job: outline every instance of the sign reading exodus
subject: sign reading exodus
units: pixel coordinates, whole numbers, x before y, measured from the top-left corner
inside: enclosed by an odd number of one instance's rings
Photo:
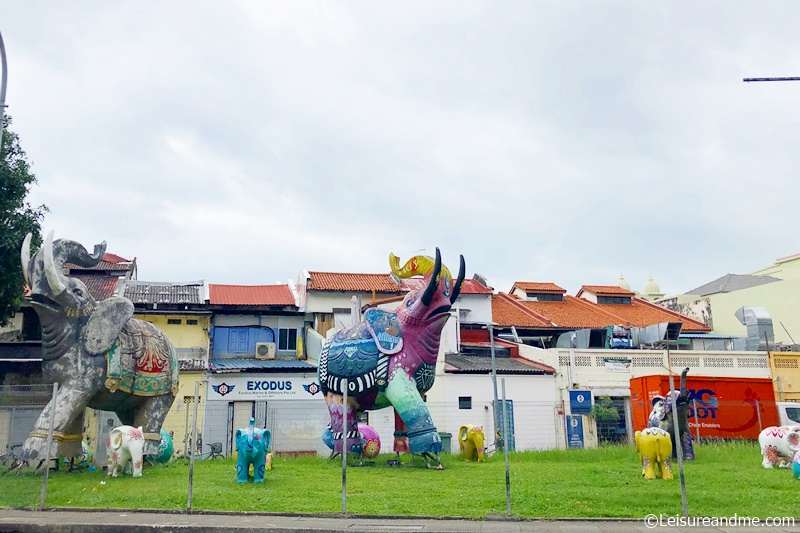
[[[208,400],[237,401],[272,400],[276,399],[289,400],[301,400],[319,398],[320,389],[315,376],[309,377],[284,376],[280,377],[258,375],[238,376],[227,375],[209,377],[210,390],[208,394]]]

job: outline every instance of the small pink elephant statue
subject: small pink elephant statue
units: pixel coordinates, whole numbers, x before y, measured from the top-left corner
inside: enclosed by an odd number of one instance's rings
[[[142,472],[145,441],[142,425],[137,428],[130,426],[124,425],[112,429],[106,442],[107,450],[107,475],[118,477],[119,473],[124,473],[126,465],[131,462],[133,477],[142,477]]]

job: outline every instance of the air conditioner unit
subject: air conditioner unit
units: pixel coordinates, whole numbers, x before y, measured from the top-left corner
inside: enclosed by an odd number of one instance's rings
[[[275,359],[276,345],[274,342],[257,342],[255,349],[255,358],[259,360],[268,360]]]

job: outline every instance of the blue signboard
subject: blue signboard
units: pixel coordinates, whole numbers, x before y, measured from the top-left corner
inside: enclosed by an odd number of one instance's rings
[[[592,394],[591,390],[569,390],[570,400],[570,412],[572,415],[583,414],[588,414],[591,412],[592,404]]]
[[[506,409],[508,433],[507,438],[502,438],[504,432],[503,430],[506,426],[506,422],[504,422],[502,401],[497,405],[497,412],[496,414],[499,427],[498,432],[498,436],[501,437],[502,441],[508,442],[508,447],[509,451],[515,451],[515,439],[514,435],[515,431],[514,424],[513,400],[506,400]]]
[[[584,448],[584,437],[582,421],[582,417],[579,415],[576,416],[572,415],[567,415],[566,418],[567,427],[568,447],[571,448]]]

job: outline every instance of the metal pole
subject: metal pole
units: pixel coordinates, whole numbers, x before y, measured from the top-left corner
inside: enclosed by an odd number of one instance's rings
[[[53,429],[55,421],[55,417],[59,387],[58,381],[53,384],[53,396],[51,404],[52,408],[51,409],[44,461],[45,468],[40,497],[40,510],[44,510],[50,466],[50,451],[52,443],[53,433]]]
[[[343,381],[343,386],[344,390],[343,395],[343,415],[342,430],[343,434],[342,451],[342,513],[346,514],[346,478],[347,456],[347,420],[348,388],[348,381],[345,377]]]
[[[671,362],[669,344],[667,344],[667,359],[669,367],[670,396],[671,402],[676,451],[678,461],[682,503],[684,517],[688,517],[688,506],[685,483],[685,479],[683,461],[683,454],[679,421],[677,410],[677,395],[673,393],[674,389],[674,379]]]
[[[505,378],[502,378],[502,397],[503,419],[503,436],[504,440],[505,474],[507,509],[507,515],[511,517],[510,479],[509,468],[509,454],[508,437],[509,431],[506,405]]]
[[[693,410],[696,427],[696,438],[699,442],[700,436],[700,427],[698,419],[696,401],[695,399],[692,400],[693,406]]]
[[[196,439],[197,417],[199,398],[199,390],[201,383],[206,380],[201,380],[196,382],[195,387],[194,405],[193,424],[193,429],[191,433],[191,438],[189,439],[190,449],[189,481],[188,490],[187,512],[191,512],[192,508],[193,485],[194,465],[196,453],[195,447]]]
[[[761,416],[760,409],[760,405],[759,400],[756,400],[757,415],[758,419],[759,429],[759,433],[764,430],[763,429]]]
[[[576,365],[575,356],[575,344],[576,334],[573,332],[571,336],[569,354],[569,382],[568,388],[570,391],[574,387],[576,382],[575,377],[576,372],[575,363]]]
[[[780,81],[800,81],[800,77],[768,77],[766,78],[743,78],[743,82],[759,82]]]
[[[190,453],[189,443],[190,441],[190,433],[188,428],[189,416],[189,410],[188,406],[184,401],[185,413],[185,433],[183,441],[184,451],[184,456]],[[194,432],[194,428],[192,432]]]
[[[0,32],[0,62],[2,65],[2,79],[0,82],[0,159],[2,159],[3,153],[3,143],[2,143],[4,128],[4,117],[5,103],[7,84],[7,61],[3,38]]]
[[[487,326],[490,338],[491,367],[494,399],[493,408],[493,418],[495,438],[494,441],[495,449],[499,446],[503,439],[498,439],[497,436],[499,427],[498,422],[498,396],[496,372],[495,347],[493,338],[493,324],[489,323]]]

